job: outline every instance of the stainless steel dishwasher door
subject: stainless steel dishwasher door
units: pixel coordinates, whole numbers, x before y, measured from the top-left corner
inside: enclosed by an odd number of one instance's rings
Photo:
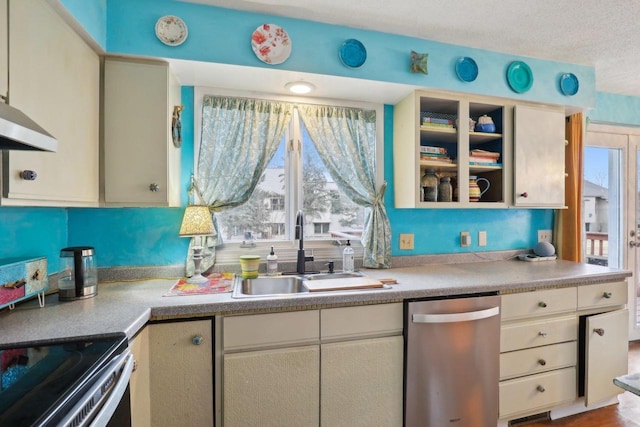
[[[500,328],[500,296],[475,297],[407,302],[406,374],[405,383],[405,427],[496,427],[498,418],[498,399]]]

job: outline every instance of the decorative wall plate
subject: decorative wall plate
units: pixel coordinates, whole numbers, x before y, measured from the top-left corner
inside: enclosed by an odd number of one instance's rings
[[[185,23],[178,17],[170,15],[166,15],[158,19],[155,28],[156,35],[161,42],[170,46],[177,46],[183,43],[188,36],[188,29]]]
[[[472,82],[477,78],[478,74],[478,67],[476,63],[472,58],[468,57],[461,57],[456,63],[455,67],[458,78],[463,81],[468,82]]]
[[[574,74],[570,73],[564,73],[560,78],[560,88],[563,94],[570,96],[574,95],[578,92],[579,88],[579,83],[578,79]]]
[[[507,72],[507,79],[512,90],[518,93],[523,93],[529,90],[533,83],[533,74],[529,66],[525,63],[521,61],[514,61],[509,65]]]
[[[251,38],[251,43],[253,51],[260,60],[268,64],[276,65],[285,62],[290,55],[292,46],[291,41],[286,31],[282,28],[274,24],[263,24],[254,31]]]
[[[363,44],[359,41],[355,39],[347,39],[342,45],[339,50],[339,57],[342,63],[346,66],[350,68],[357,68],[363,65],[366,60],[367,56],[366,50]]]

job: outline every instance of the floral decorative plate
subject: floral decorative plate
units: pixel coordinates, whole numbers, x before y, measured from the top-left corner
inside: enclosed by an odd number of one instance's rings
[[[274,24],[263,24],[254,31],[251,38],[251,43],[253,51],[260,60],[268,64],[276,65],[285,62],[290,55],[292,44],[286,31],[282,28]]]
[[[185,23],[178,17],[170,15],[167,15],[160,18],[157,22],[155,28],[156,35],[161,42],[170,46],[177,46],[183,43],[186,39],[188,35],[188,29]]]
[[[456,63],[455,69],[458,76],[460,80],[467,82],[472,82],[477,78],[478,74],[478,67],[476,63],[472,58],[468,57],[461,57]]]
[[[355,39],[349,39],[344,42],[340,48],[339,53],[339,57],[342,63],[346,66],[350,68],[357,68],[363,65],[366,60],[367,55],[366,50],[363,44],[359,41]]]
[[[518,93],[523,93],[529,90],[533,83],[533,74],[529,66],[525,63],[521,61],[514,61],[509,66],[507,72],[507,79],[512,90]]]
[[[579,83],[578,79],[574,74],[570,73],[566,73],[561,76],[560,81],[560,88],[563,94],[570,96],[575,95],[578,91],[579,87]]]

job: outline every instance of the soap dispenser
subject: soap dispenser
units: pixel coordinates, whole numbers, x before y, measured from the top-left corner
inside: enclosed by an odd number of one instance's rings
[[[271,250],[269,254],[266,259],[267,261],[267,274],[268,276],[272,276],[277,275],[278,267],[278,258],[274,251],[274,247],[272,246],[271,245]]]
[[[350,240],[347,240],[346,246],[343,252],[343,272],[354,272],[354,251],[350,244]]]

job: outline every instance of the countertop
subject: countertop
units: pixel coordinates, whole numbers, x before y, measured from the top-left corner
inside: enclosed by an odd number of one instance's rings
[[[52,340],[124,331],[131,338],[150,320],[199,317],[251,312],[318,308],[323,306],[350,305],[395,301],[415,298],[434,297],[496,291],[504,292],[574,285],[582,285],[622,280],[632,275],[629,271],[565,261],[528,262],[516,260],[447,264],[433,264],[416,267],[407,267],[382,270],[364,269],[363,273],[372,278],[394,278],[399,282],[387,289],[343,291],[303,294],[275,298],[269,297],[233,299],[229,293],[220,294],[164,297],[177,279],[156,279],[131,282],[99,283],[97,297],[69,302],[59,302],[56,294],[47,296],[45,306],[40,308],[36,299],[19,305],[13,310],[0,313],[0,345],[48,339]]]

